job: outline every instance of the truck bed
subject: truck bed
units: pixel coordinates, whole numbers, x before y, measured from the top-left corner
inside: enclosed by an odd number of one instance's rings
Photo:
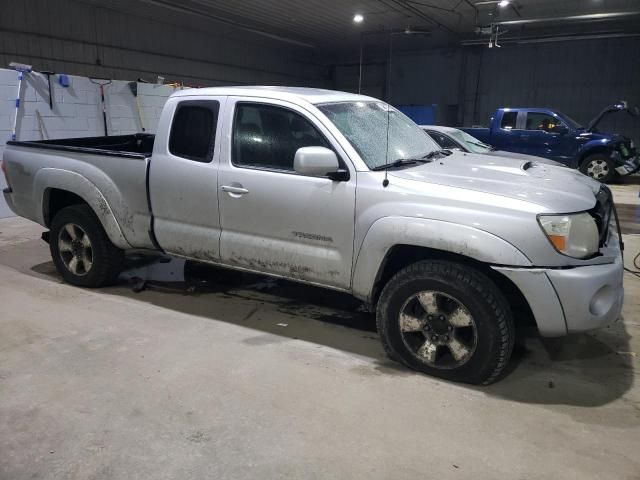
[[[131,135],[109,136],[74,138],[34,141],[10,141],[6,143],[9,145],[22,146],[54,150],[69,151],[80,153],[85,153],[132,158],[144,158],[150,156],[152,152],[154,143],[155,135],[151,134],[135,134]]]
[[[69,190],[79,196],[100,215],[103,210],[110,210],[119,221],[119,225],[114,224],[114,239],[119,236],[123,239],[118,245],[122,248],[155,248],[149,233],[151,219],[147,187],[148,174],[155,136],[147,134],[77,138],[36,141],[9,141],[2,157],[8,173],[11,202],[7,201],[16,214],[37,222],[46,227],[48,220],[47,213],[56,202],[65,202],[57,199],[61,192]]]

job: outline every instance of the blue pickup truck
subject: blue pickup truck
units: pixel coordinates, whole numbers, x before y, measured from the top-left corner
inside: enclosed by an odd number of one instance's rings
[[[584,173],[602,182],[609,182],[617,176],[629,175],[640,169],[640,159],[637,155],[633,141],[621,135],[600,132],[595,128],[607,114],[624,111],[633,116],[638,116],[640,112],[637,107],[629,108],[626,102],[620,102],[604,109],[585,127],[559,111],[546,108],[499,108],[491,119],[489,128],[463,128],[462,130],[497,149],[543,157],[560,162],[572,168],[578,168]]]

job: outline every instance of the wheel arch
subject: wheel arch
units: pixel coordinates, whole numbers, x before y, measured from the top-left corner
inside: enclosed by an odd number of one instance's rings
[[[596,154],[610,155],[613,151],[613,147],[608,144],[599,144],[597,145],[587,145],[580,151],[578,159],[578,167],[582,166],[584,161],[589,157]]]
[[[464,255],[431,248],[412,245],[401,244],[390,247],[378,271],[372,288],[371,299],[372,304],[376,304],[384,286],[394,275],[404,268],[413,263],[424,260],[443,260],[468,266],[484,274],[493,281],[506,298],[518,323],[536,327],[536,321],[528,301],[516,284],[506,276],[493,269],[487,264]]]
[[[490,267],[494,265],[531,266],[529,259],[515,247],[501,238],[475,228],[440,221],[399,217],[386,217],[375,222],[369,230],[362,244],[355,264],[353,282],[353,295],[374,306],[386,282],[399,271],[410,264],[422,260],[447,260],[472,267],[488,276],[505,295],[513,309],[523,313],[522,318],[527,318],[527,323],[535,324],[528,302],[516,285],[508,278]]]
[[[81,175],[70,171],[58,169],[40,169],[36,175],[35,182],[35,195],[41,202],[37,209],[40,219],[40,223],[48,228],[55,214],[63,208],[72,205],[85,204],[90,207],[99,220],[107,235],[113,244],[122,249],[131,248],[124,236],[113,212],[105,198],[95,185]]]

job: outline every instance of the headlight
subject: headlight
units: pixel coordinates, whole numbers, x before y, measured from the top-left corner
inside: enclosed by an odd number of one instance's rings
[[[577,213],[579,214],[559,215],[540,215],[538,218],[539,223],[547,237],[558,252],[576,258],[586,258],[598,252],[599,246],[599,233],[594,219],[587,213]]]

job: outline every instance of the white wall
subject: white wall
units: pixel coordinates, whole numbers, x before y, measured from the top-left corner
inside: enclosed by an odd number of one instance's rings
[[[18,114],[17,133],[17,140],[36,140],[56,138],[67,138],[105,135],[99,87],[87,78],[78,76],[69,76],[70,87],[60,87],[57,74],[51,76],[53,95],[53,110],[49,105],[48,85],[46,76],[36,72],[25,75],[21,91],[21,107]],[[142,132],[142,126],[135,100],[127,81],[114,80],[111,84],[104,86],[108,134],[115,135]],[[172,87],[150,84],[138,83],[138,97],[141,107],[144,126],[148,133],[154,133],[163,106],[167,98],[176,90]],[[0,150],[4,147],[6,141],[10,139],[12,121],[15,115],[15,100],[17,92],[17,74],[14,70],[0,69]],[[41,115],[43,127],[42,132],[37,118],[36,111]]]
[[[79,76],[69,76],[70,86],[65,88],[59,85],[57,75],[52,75],[53,109],[50,108],[47,79],[45,75],[35,72],[25,75],[21,90],[21,106],[18,113],[17,132],[17,140],[34,140],[98,136],[104,135],[104,124],[102,114],[99,86],[92,83],[88,78]],[[116,80],[104,87],[107,118],[107,126],[109,135],[129,134],[143,132],[135,100],[127,81]],[[15,100],[17,93],[17,71],[8,69],[0,69],[0,157],[11,134],[11,128],[15,113]],[[143,123],[147,133],[155,133],[162,108],[167,98],[176,90],[172,87],[150,84],[138,83],[138,98],[141,106]],[[4,199],[0,197],[0,218],[12,215],[5,204]],[[0,175],[0,188],[5,188],[4,176]],[[42,121],[42,129],[39,124],[36,112],[40,114]]]

